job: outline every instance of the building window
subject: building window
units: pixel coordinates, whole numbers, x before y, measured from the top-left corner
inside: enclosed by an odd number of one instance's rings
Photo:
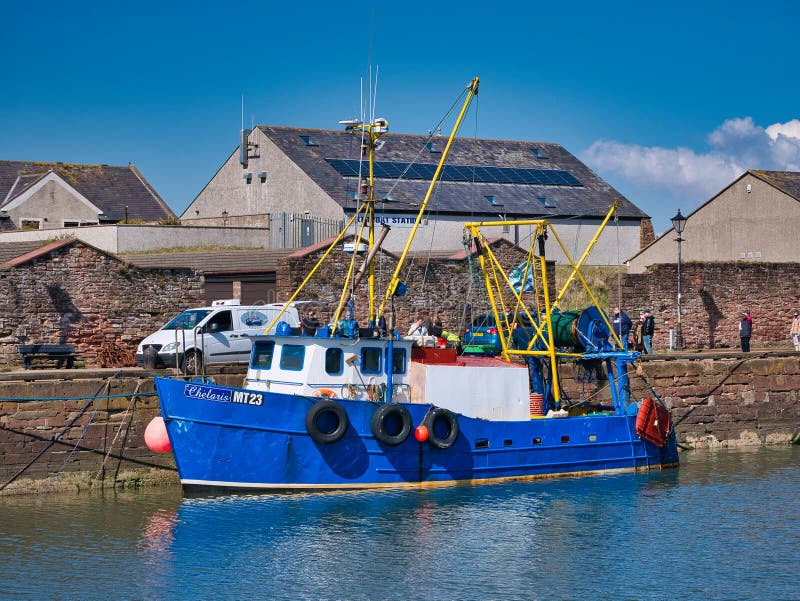
[[[299,135],[300,138],[306,146],[318,146],[318,142],[317,144],[310,136],[306,135]]]
[[[21,219],[20,224],[20,228],[24,230],[37,230],[42,229],[42,219]]]
[[[545,159],[549,158],[545,152],[541,149],[537,148],[531,148],[531,151],[534,156],[535,157],[539,159]]]
[[[546,208],[555,208],[555,203],[549,199],[545,197],[538,197],[538,201]]]
[[[503,206],[503,203],[498,201],[494,196],[491,195],[488,195],[484,196],[485,200],[491,205],[494,206]]]
[[[440,153],[441,151],[435,143],[431,142],[428,142],[425,147],[428,152],[433,153]]]
[[[78,227],[80,226],[80,222],[78,221],[64,221],[63,223],[63,227]]]

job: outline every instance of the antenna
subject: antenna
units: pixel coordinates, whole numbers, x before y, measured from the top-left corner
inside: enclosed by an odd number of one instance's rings
[[[374,122],[375,118],[375,109],[377,96],[378,82],[379,66],[376,65],[375,76],[375,83],[372,100],[371,115],[371,122]]]
[[[241,126],[240,133],[239,156],[240,163],[245,170],[248,165],[248,138],[251,131],[250,129],[245,129],[244,124],[244,97],[242,93],[241,100]]]

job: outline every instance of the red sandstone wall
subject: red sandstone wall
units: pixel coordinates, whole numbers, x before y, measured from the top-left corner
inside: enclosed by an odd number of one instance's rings
[[[75,345],[82,361],[89,365],[97,365],[98,351],[103,347],[133,351],[140,340],[160,327],[170,318],[185,308],[204,305],[203,278],[190,270],[164,270],[135,268],[78,241],[72,245],[19,267],[0,270],[0,365],[22,365],[17,344],[66,343]]]
[[[688,263],[682,265],[682,327],[685,348],[716,348],[739,347],[738,326],[743,310],[750,310],[754,321],[751,347],[790,346],[788,335],[794,308],[800,308],[800,263],[766,263],[737,262],[733,263]],[[621,305],[632,319],[638,318],[639,311],[650,308],[656,317],[655,350],[668,348],[668,331],[676,325],[677,309],[677,265],[654,265],[645,274],[628,274],[623,277]],[[613,286],[611,304],[617,304],[617,289]]]

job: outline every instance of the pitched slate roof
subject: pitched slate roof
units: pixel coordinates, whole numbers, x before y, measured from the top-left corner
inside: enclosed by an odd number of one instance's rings
[[[152,222],[175,217],[171,210],[140,173],[133,164],[121,166],[14,161],[0,160],[0,208],[22,194],[49,173],[53,172],[104,212],[104,221],[121,221],[125,219],[125,206],[129,220],[139,219]]]
[[[250,249],[252,250],[218,251],[126,254],[118,255],[119,258],[138,267],[145,268],[188,268],[207,273],[259,273],[275,271],[280,260],[296,251],[298,249],[276,249],[268,250]]]
[[[800,201],[800,172],[775,171],[753,170],[749,170],[749,173],[761,179],[796,199]]]
[[[6,262],[31,252],[47,244],[47,241],[37,240],[32,241],[12,242],[0,243],[0,265]]]
[[[478,176],[467,181],[440,181],[429,205],[429,211],[442,213],[542,217],[604,217],[615,199],[620,201],[619,214],[621,218],[642,219],[648,216],[557,143],[455,138],[446,164],[468,166],[542,170],[546,174],[564,171],[580,185],[560,185],[536,183],[491,183]],[[356,160],[360,158],[360,134],[350,132],[260,125],[258,129],[266,136],[346,210],[354,208],[356,204],[352,196],[358,185],[358,178],[341,175],[328,159],[345,159]],[[436,165],[446,142],[446,138],[418,135],[396,134],[391,132],[379,138],[375,161]],[[383,199],[390,189],[392,202],[379,203],[380,210],[396,212],[415,211],[425,195],[430,182],[423,179],[404,180],[376,178],[376,194]],[[439,152],[427,151],[426,144],[430,140]],[[546,199],[547,207],[539,198]],[[486,197],[492,197],[493,204]]]

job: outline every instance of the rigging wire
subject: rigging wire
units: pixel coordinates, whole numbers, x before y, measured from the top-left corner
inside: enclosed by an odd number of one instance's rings
[[[105,465],[112,452],[114,446],[122,430],[126,425],[127,417],[136,402],[140,388],[143,382],[142,380],[138,381],[134,392],[124,414],[116,433],[109,446],[108,450],[98,471],[97,475],[98,479],[104,471]],[[129,422],[126,428],[126,436],[131,424]]]
[[[468,87],[462,91],[445,114],[433,129],[431,129],[424,143],[412,161],[408,163],[408,164],[401,174],[397,177],[394,183],[387,193],[389,197],[399,183],[404,180],[405,175],[412,166],[417,163],[417,161],[422,154],[426,147],[435,136],[437,131],[439,131],[443,122],[451,115],[462,100],[469,92],[470,87]]]
[[[617,301],[617,306],[619,306],[621,311],[623,305],[621,291],[621,263],[620,250],[619,227],[619,221],[618,210],[615,208],[614,215],[616,238],[617,264],[617,286],[618,290]]]

